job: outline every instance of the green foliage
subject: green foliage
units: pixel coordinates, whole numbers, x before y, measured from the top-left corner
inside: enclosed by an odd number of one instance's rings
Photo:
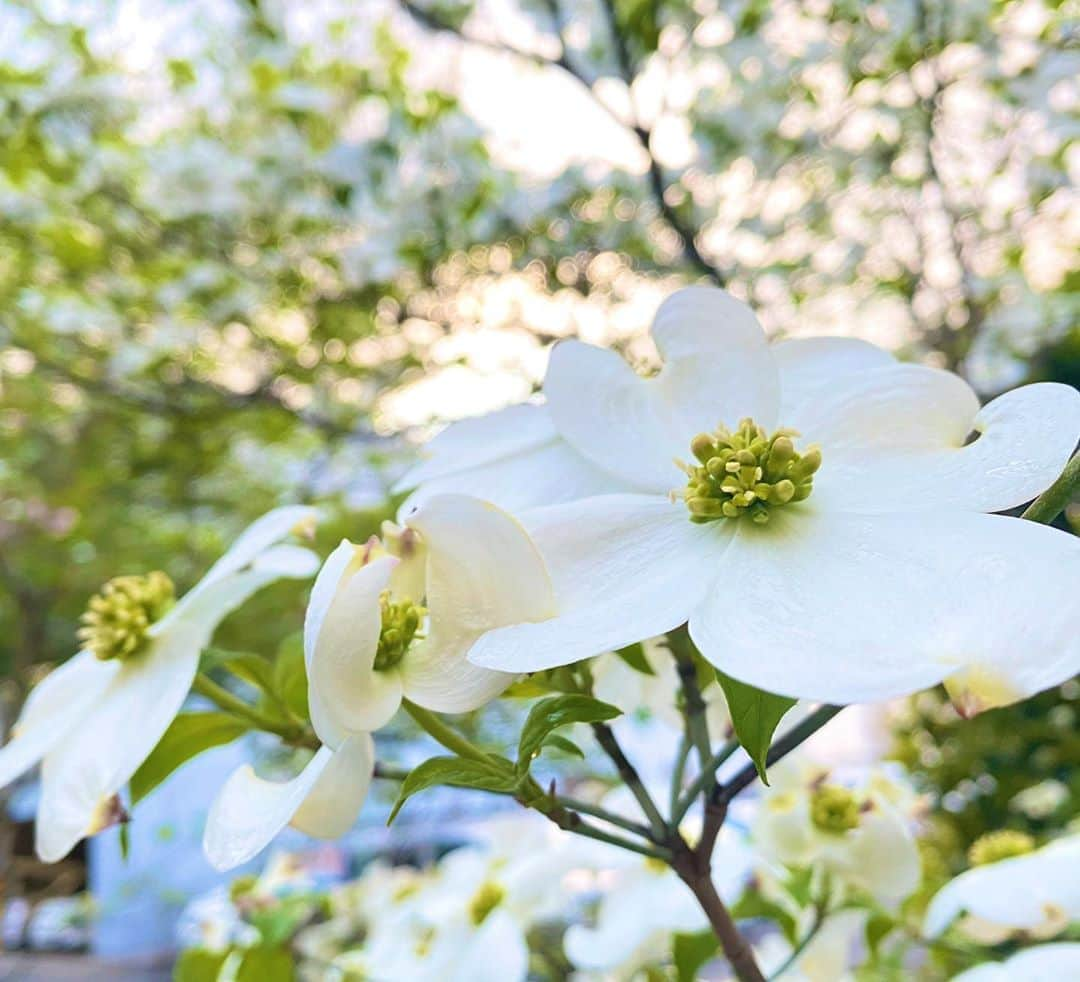
[[[699,970],[719,952],[719,942],[714,932],[709,929],[694,933],[674,933],[672,941],[672,956],[678,982],[696,982]]]
[[[286,947],[262,945],[244,951],[236,975],[237,982],[293,982],[296,976],[292,955]]]
[[[519,774],[527,774],[532,760],[555,729],[574,723],[605,722],[622,714],[618,708],[589,696],[578,694],[569,694],[542,699],[533,706],[522,727],[518,748],[517,770]]]
[[[403,781],[397,799],[386,823],[391,824],[403,806],[413,795],[428,788],[441,785],[469,788],[506,794],[514,792],[522,780],[509,760],[492,755],[485,760],[477,760],[469,758],[440,756],[428,759],[413,769]]]
[[[131,800],[133,805],[143,799],[180,766],[204,751],[234,741],[250,728],[247,724],[230,715],[217,712],[182,713],[176,717],[155,748],[131,778],[130,785]]]
[[[920,787],[937,802],[930,841],[938,862],[944,861],[944,875],[966,868],[966,848],[985,833],[1007,828],[1028,832],[1042,842],[1080,809],[1080,776],[1075,765],[1080,758],[1080,744],[1076,724],[1080,707],[1080,684],[1072,681],[1015,705],[989,711],[968,720],[961,720],[942,691],[935,690],[913,697],[895,723],[892,755],[910,769]],[[1017,794],[1049,782],[1059,793],[1048,798],[1048,809],[1026,808]]]
[[[173,982],[215,982],[228,955],[228,952],[220,952],[199,948],[190,948],[181,952],[173,969]]]
[[[797,700],[769,693],[739,681],[717,670],[716,677],[723,690],[729,709],[736,737],[751,758],[763,783],[768,784],[766,772],[766,762],[773,735],[781,719]]]

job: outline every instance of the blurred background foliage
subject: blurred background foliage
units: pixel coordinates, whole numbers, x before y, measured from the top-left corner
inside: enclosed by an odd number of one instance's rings
[[[718,282],[752,302],[772,334],[855,334],[925,362],[959,369],[987,396],[1032,377],[1080,382],[1076,115],[1080,61],[1075,4],[1024,0],[808,0],[375,0],[294,4],[269,0],[109,0],[94,4],[9,0],[0,7],[0,657],[10,718],[37,671],[71,653],[77,618],[87,598],[111,575],[163,568],[185,589],[251,518],[278,502],[319,500],[333,513],[319,546],[367,535],[392,510],[387,488],[431,425],[526,397],[541,381],[548,345],[567,334],[621,347],[644,366],[656,358],[644,334],[659,298],[684,281]],[[943,797],[977,773],[1055,776],[1065,761],[1034,762],[1072,698],[1055,693],[954,729],[937,703],[915,702],[901,753]],[[269,654],[300,625],[303,597],[272,590],[229,623],[223,643]],[[950,811],[967,837],[1000,824],[1015,790],[1003,785]]]

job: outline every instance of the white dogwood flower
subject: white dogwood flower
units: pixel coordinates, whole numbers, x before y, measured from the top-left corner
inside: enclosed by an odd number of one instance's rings
[[[0,752],[0,787],[42,760],[41,791],[36,824],[36,849],[43,861],[58,861],[82,838],[102,830],[123,814],[116,797],[162,737],[184,702],[197,671],[200,654],[221,621],[260,588],[282,577],[309,577],[318,565],[315,556],[304,548],[279,543],[292,532],[315,521],[315,510],[293,505],[272,511],[250,526],[192,590],[174,604],[172,583],[163,572],[115,578],[91,601],[80,636],[85,648],[47,676],[31,693],[14,728],[14,737]]]
[[[567,664],[689,623],[690,634],[707,659],[733,677],[783,695],[840,703],[882,700],[945,681],[959,710],[967,714],[1015,701],[1060,682],[1080,670],[1080,626],[1075,598],[1080,588],[1080,539],[1037,524],[985,513],[1021,505],[1048,487],[1062,470],[1080,436],[1080,393],[1066,384],[1038,383],[1009,392],[982,408],[967,382],[946,371],[895,362],[889,354],[861,341],[841,338],[794,339],[770,346],[750,309],[720,290],[693,287],[673,295],[659,308],[652,334],[666,362],[655,378],[641,378],[615,353],[570,340],[555,346],[545,384],[546,410],[561,439],[593,463],[648,493],[602,495],[527,512],[521,517],[551,570],[559,615],[543,623],[504,628],[486,635],[469,654],[474,664],[507,671],[530,671]],[[691,457],[680,473],[672,458]]]
[[[913,815],[904,811],[917,800],[910,788],[896,775],[877,769],[857,774],[830,773],[827,769],[786,760],[770,770],[770,787],[764,788],[751,822],[751,836],[757,855],[767,869],[773,863],[791,869],[812,868],[829,882],[821,884],[835,902],[850,890],[864,891],[883,904],[896,904],[917,889],[921,878],[921,862],[913,829]]]
[[[262,780],[246,765],[229,778],[210,810],[204,840],[205,853],[216,868],[227,869],[253,858],[288,824],[318,838],[337,838],[355,824],[375,766],[371,733],[389,721],[405,696],[434,711],[457,712],[475,709],[497,696],[515,676],[470,665],[464,656],[476,638],[491,627],[546,616],[552,609],[550,583],[539,555],[516,521],[490,504],[462,496],[446,495],[433,498],[411,517],[406,529],[388,529],[385,547],[376,539],[360,547],[346,540],[330,555],[316,578],[305,619],[304,644],[311,723],[323,744],[301,773],[287,783]]]
[[[1000,962],[988,962],[965,971],[953,977],[952,982],[1050,982],[1080,978],[1080,942],[1062,942],[1037,946],[1022,950]]]
[[[1080,919],[1080,835],[1070,835],[1029,853],[1030,843],[1021,833],[993,833],[973,849],[972,860],[982,862],[953,879],[936,894],[927,910],[923,931],[930,939],[939,936],[958,917],[966,915],[960,923],[965,933],[986,943],[997,943],[1018,932],[1041,938],[1052,937]]]

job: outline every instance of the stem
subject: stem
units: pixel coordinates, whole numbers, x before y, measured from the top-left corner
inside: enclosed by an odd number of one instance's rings
[[[447,725],[432,712],[417,705],[407,699],[403,699],[402,706],[418,725],[443,746],[459,755],[473,760],[488,761],[488,755],[476,745]]]
[[[410,772],[408,768],[402,768],[391,765],[387,765],[376,762],[373,776],[377,779],[400,781],[404,780]]]
[[[668,634],[669,645],[676,662],[685,704],[685,713],[687,734],[695,747],[699,760],[699,765],[704,771],[711,756],[711,745],[706,716],[706,709],[697,680],[697,669],[693,655],[694,649],[685,626]]]
[[[1076,453],[1069,461],[1055,482],[1045,491],[1022,513],[1021,518],[1048,525],[1069,505],[1080,490],[1080,453]]]
[[[618,827],[652,841],[652,833],[649,828],[642,824],[610,812],[598,806],[569,797],[560,795],[555,798],[556,803],[575,812],[593,817]]]
[[[773,744],[767,756],[766,765],[771,766],[790,753],[845,708],[845,706],[823,705]],[[758,777],[756,767],[752,764],[748,764],[737,773],[727,784],[716,787],[711,799],[717,803],[726,803],[751,784]]]
[[[198,673],[192,683],[192,691],[207,698],[222,710],[247,721],[258,729],[275,734],[288,743],[315,749],[319,746],[319,740],[306,728],[281,722],[267,715],[237,696],[202,673]]]
[[[693,805],[694,800],[708,785],[712,783],[716,772],[739,748],[740,744],[735,739],[725,744],[708,762],[687,789],[685,793],[673,810],[671,818],[672,824],[678,824]]]
[[[678,810],[679,798],[682,792],[682,786],[684,778],[686,765],[690,750],[690,741],[688,735],[684,734],[680,741],[673,772],[670,791],[669,810],[672,825],[677,825],[682,814],[676,814]]]
[[[610,727],[603,723],[593,723],[592,729],[600,746],[615,765],[620,776],[638,802],[648,821],[655,838],[662,840],[667,836],[667,826],[661,814],[645,788],[635,767],[626,757]]]
[[[752,948],[740,932],[718,893],[706,866],[705,871],[694,874],[688,871],[676,870],[693,893],[706,916],[736,977],[741,982],[767,982],[757,963]]]
[[[808,931],[777,970],[770,975],[768,982],[774,982],[792,968],[818,933],[825,922],[826,916],[825,910],[819,907],[815,913],[814,919]]]
[[[576,812],[557,807],[554,811],[544,813],[555,824],[566,831],[612,845],[666,863],[670,863],[671,853],[666,849],[637,842],[600,829],[585,822]]]

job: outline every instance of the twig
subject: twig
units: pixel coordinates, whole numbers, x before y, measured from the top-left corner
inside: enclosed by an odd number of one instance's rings
[[[1021,518],[1048,525],[1067,507],[1080,491],[1080,453],[1076,453],[1069,461],[1060,475],[1049,488],[1045,491],[1022,513]]]
[[[677,824],[682,819],[692,806],[695,799],[713,780],[716,772],[738,749],[740,745],[737,740],[731,740],[725,744],[709,761],[689,786],[670,817],[673,824]]]
[[[649,828],[644,825],[611,812],[601,807],[566,796],[558,795],[555,799],[557,804],[581,814],[588,815],[631,832],[654,842],[653,834]]]
[[[624,783],[635,797],[647,819],[654,835],[662,840],[667,837],[667,826],[661,814],[645,788],[636,769],[623,752],[611,728],[606,723],[593,723],[592,728],[597,740],[601,747],[614,764]]]
[[[208,699],[222,710],[247,721],[259,729],[279,736],[282,740],[295,746],[317,749],[320,745],[316,735],[306,728],[282,722],[267,715],[237,696],[202,673],[195,676],[192,686],[192,691]]]

